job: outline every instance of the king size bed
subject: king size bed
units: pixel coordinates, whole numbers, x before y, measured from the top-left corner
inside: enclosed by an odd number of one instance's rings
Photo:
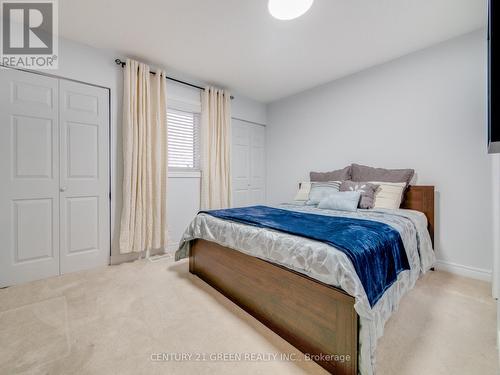
[[[176,261],[189,256],[189,270],[223,294],[330,372],[335,374],[374,375],[375,361],[374,355],[377,341],[382,335],[384,326],[404,295],[413,288],[419,276],[430,270],[435,261],[433,249],[434,219],[434,186],[408,186],[400,209],[391,210],[383,209],[348,211],[326,210],[303,205],[256,206],[248,208],[200,212],[187,229],[176,254]]]

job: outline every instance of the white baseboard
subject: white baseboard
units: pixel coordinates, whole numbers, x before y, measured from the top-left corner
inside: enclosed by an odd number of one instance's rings
[[[499,364],[500,362],[500,300],[497,299],[496,303],[497,305],[497,349],[499,356]]]
[[[440,270],[446,271],[451,273],[466,277],[480,280],[490,282],[492,281],[492,271],[458,264],[441,260],[436,261],[436,268]]]
[[[142,257],[145,257],[145,253],[129,253],[125,254],[117,254],[111,255],[110,264],[113,265],[117,265],[125,262],[129,262],[134,261]],[[162,249],[153,250],[150,255],[156,255],[164,253],[168,253],[173,255],[177,250],[180,242],[173,242],[168,244],[164,252]]]
[[[145,252],[139,253],[131,252],[133,253],[117,254],[112,254],[110,260],[110,264],[112,265],[116,265],[127,262],[131,262],[135,261],[140,258],[144,258],[146,254]],[[158,250],[152,250],[150,254],[151,255],[155,255],[163,253],[164,252],[160,249],[156,249]]]
[[[500,358],[500,330],[497,330],[497,349],[499,356],[499,360]]]
[[[167,247],[166,251],[169,252],[175,253],[178,249],[179,245],[179,242],[172,242],[174,243],[169,243]]]

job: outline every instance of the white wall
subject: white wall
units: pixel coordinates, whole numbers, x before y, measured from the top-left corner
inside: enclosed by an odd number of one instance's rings
[[[265,125],[267,124],[267,106],[263,104],[242,96],[236,96],[232,102],[232,112],[231,114],[233,119],[238,119],[251,122],[258,124]]]
[[[497,299],[497,348],[500,352],[500,272],[500,154],[492,155],[492,175],[493,179],[492,183],[493,189],[492,195],[493,217],[492,223],[493,231],[493,259],[493,292],[493,297]]]
[[[299,181],[308,179],[308,171],[326,171],[343,167],[353,162],[389,168],[412,167],[417,171],[418,184],[431,184],[436,186],[436,248],[441,267],[475,277],[490,279],[492,266],[492,175],[490,161],[486,148],[486,48],[485,31],[481,30],[279,101],[269,105],[267,133],[268,145],[267,183],[268,201],[273,203],[292,200]]]
[[[492,221],[493,235],[493,296],[498,299],[500,296],[500,154],[495,154],[491,156],[492,160],[492,197],[493,217]],[[500,331],[500,308],[499,310],[499,333]]]
[[[111,185],[112,199],[111,203],[112,263],[117,263],[133,259],[135,255],[127,254],[123,255],[119,254],[118,244],[121,209],[122,163],[121,131],[122,69],[114,63],[114,59],[122,56],[114,51],[101,50],[65,39],[60,38],[60,49],[59,70],[46,72],[62,77],[106,87],[110,89],[111,107]],[[200,205],[200,179],[198,174],[169,173],[168,205],[170,242],[169,247],[172,251],[179,241],[184,230],[188,224],[196,214]],[[244,97],[234,92],[234,98],[232,112],[245,120],[266,124],[266,106],[260,103]],[[167,80],[168,102],[177,106],[200,107],[200,91]],[[190,81],[189,77],[183,76],[181,78]],[[202,86],[203,82],[193,81]]]

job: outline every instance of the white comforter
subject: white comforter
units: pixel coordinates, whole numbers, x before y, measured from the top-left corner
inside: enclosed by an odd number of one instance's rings
[[[290,204],[274,206],[283,209],[327,215],[360,218],[382,222],[392,226],[400,233],[411,269],[400,273],[397,280],[371,309],[364,289],[351,262],[344,253],[329,245],[313,240],[276,231],[223,220],[204,214],[197,215],[185,232],[176,255],[176,260],[188,257],[191,239],[201,238],[286,267],[307,275],[322,282],[341,288],[355,298],[355,309],[360,318],[358,372],[363,375],[373,375],[375,370],[375,350],[378,338],[382,336],[385,323],[397,308],[402,297],[406,292],[413,288],[419,276],[429,270],[435,262],[435,257],[427,227],[427,220],[423,213],[411,210],[359,210],[355,212],[324,210],[313,207]]]

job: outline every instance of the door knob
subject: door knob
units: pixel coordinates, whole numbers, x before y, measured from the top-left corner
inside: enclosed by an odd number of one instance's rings
[[[68,189],[66,187],[60,187],[60,192],[64,192]]]

